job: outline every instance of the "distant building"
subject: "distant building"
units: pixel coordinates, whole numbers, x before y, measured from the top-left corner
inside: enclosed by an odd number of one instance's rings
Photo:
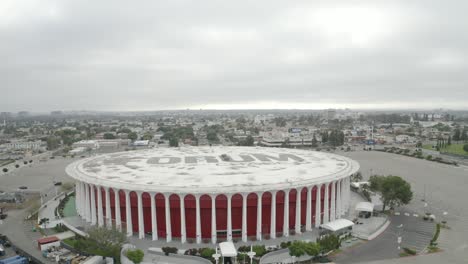
[[[138,140],[134,141],[132,145],[135,146],[149,146],[149,140]]]
[[[6,120],[4,119],[10,119],[12,117],[12,113],[10,112],[1,112],[0,115],[0,119]]]
[[[56,116],[59,115],[63,115],[63,111],[52,111],[51,110],[50,115]]]
[[[69,154],[74,155],[78,155],[84,153],[86,150],[86,148],[82,147],[78,147],[76,148],[75,148],[70,151],[69,150]]]
[[[42,150],[45,148],[45,144],[41,141],[15,141],[13,142],[12,142],[4,144],[5,148],[8,150]]]
[[[29,116],[29,112],[27,111],[19,111],[18,113],[18,117],[25,117]]]
[[[94,149],[98,149],[99,147],[99,143],[95,140],[83,140],[76,142],[72,144],[72,148],[75,149],[79,148],[81,147],[86,149],[89,148]]]

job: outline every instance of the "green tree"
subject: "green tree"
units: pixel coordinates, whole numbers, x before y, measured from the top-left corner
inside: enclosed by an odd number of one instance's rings
[[[315,256],[317,256],[320,252],[321,247],[318,243],[301,241],[293,241],[288,247],[290,256],[300,257],[304,255]]]
[[[129,128],[123,128],[119,130],[118,133],[127,133],[128,134],[132,132]]]
[[[254,138],[250,135],[248,136],[247,137],[245,141],[245,146],[253,146],[254,144]]]
[[[169,140],[169,145],[172,147],[178,147],[179,145],[178,139],[174,137],[171,137]]]
[[[254,138],[250,135],[248,136],[247,136],[245,140],[243,140],[239,141],[238,145],[241,146],[253,146],[254,144]]]
[[[453,137],[449,136],[447,141],[447,145],[450,146],[452,143],[451,144],[452,138]]]
[[[150,133],[146,133],[142,136],[142,140],[151,140],[153,137],[154,136]]]
[[[115,139],[116,138],[114,134],[112,133],[105,133],[103,136],[104,139]]]
[[[306,243],[304,250],[307,255],[312,256],[317,256],[320,252],[321,248],[319,244],[318,243],[308,242],[310,243]]]
[[[459,128],[456,128],[453,136],[453,140],[457,142],[460,140],[461,136],[461,132]]]
[[[58,148],[59,144],[59,142],[58,138],[54,136],[51,136],[46,139],[47,145],[47,149],[49,150],[53,150],[57,148]]]
[[[93,227],[88,230],[88,237],[78,240],[75,247],[79,250],[86,252],[90,254],[99,255],[107,257],[112,257],[118,261],[116,262],[120,262],[120,251],[123,244],[127,242],[127,238],[126,234],[113,227],[110,229],[106,227]]]
[[[285,118],[281,117],[277,117],[273,119],[274,122],[276,126],[281,127],[285,127],[287,123]]]
[[[318,145],[318,141],[317,141],[315,133],[313,134],[312,143],[312,147],[317,147]]]
[[[136,264],[138,264],[142,262],[144,256],[144,252],[143,251],[139,249],[134,249],[136,250],[127,250],[126,254],[127,258]]]
[[[131,141],[135,141],[138,137],[137,133],[135,132],[131,132],[129,133],[128,134],[128,139],[133,140]]]
[[[322,139],[322,143],[327,143],[328,141],[329,136],[328,131],[326,131],[321,134]]]
[[[306,254],[305,251],[305,249],[304,242],[300,241],[293,241],[289,247],[288,246],[290,256],[300,257]]]
[[[461,134],[460,139],[460,140],[464,142],[468,140],[468,132],[466,128],[464,128]]]
[[[340,240],[337,236],[333,234],[329,234],[319,239],[317,239],[317,243],[318,243],[320,247],[320,251],[323,253],[326,253],[340,248],[341,245]]]
[[[468,152],[468,144],[466,144],[463,146],[463,150],[466,152]]]
[[[383,204],[382,212],[383,210],[384,212],[387,206],[394,207],[409,203],[412,199],[413,195],[410,184],[398,176],[381,176],[375,175],[370,177],[369,181],[371,190],[380,194]]]

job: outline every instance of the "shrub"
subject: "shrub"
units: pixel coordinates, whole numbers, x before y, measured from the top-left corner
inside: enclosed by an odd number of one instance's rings
[[[200,256],[207,259],[211,259],[213,254],[215,254],[216,251],[214,249],[210,248],[202,248],[200,251]]]
[[[5,173],[9,171],[8,170],[7,168],[3,168],[3,172]]]
[[[332,251],[340,248],[341,244],[340,240],[336,235],[332,234],[324,236],[320,239],[317,239],[317,243],[319,244],[322,251],[322,253],[324,253]]]
[[[425,158],[428,160],[432,160],[432,155],[429,155]]]
[[[266,247],[263,245],[256,245],[252,247],[252,249],[256,254],[257,257],[260,257],[266,254],[267,252]]]
[[[26,161],[23,162],[25,166],[27,164],[29,163]]]
[[[165,254],[167,257],[170,253],[175,254],[179,251],[178,250],[176,247],[163,247],[162,250]]]
[[[430,245],[435,245],[437,240],[440,233],[441,225],[440,223],[437,223],[436,228],[436,232],[435,232],[433,237],[431,241],[430,240]]]
[[[16,164],[15,167],[18,168],[21,166],[18,164]]]
[[[415,255],[418,253],[414,250],[406,247],[402,249],[405,250],[403,251],[409,255]]]
[[[280,246],[282,249],[287,248],[291,245],[291,242],[289,241],[287,242],[282,242],[281,241]]]
[[[198,254],[198,250],[195,248],[191,248],[193,249],[189,249],[184,252],[184,255],[190,255],[194,256]]]
[[[249,252],[250,251],[250,247],[248,246],[240,246],[238,249],[239,252]]]
[[[136,250],[128,250],[126,253],[127,258],[136,264],[138,264],[142,262],[144,256],[144,252],[143,251],[139,249],[134,249]]]

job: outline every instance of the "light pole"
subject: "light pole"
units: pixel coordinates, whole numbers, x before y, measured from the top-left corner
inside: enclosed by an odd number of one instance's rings
[[[212,255],[212,256],[215,260],[216,262],[214,263],[218,264],[219,263],[219,259],[221,256],[218,252],[218,250],[216,246],[215,251],[216,249],[215,254]]]
[[[398,250],[401,250],[401,246],[402,238],[401,234],[403,229],[403,224],[399,224],[401,225],[397,226],[398,230],[397,240],[398,246]]]
[[[253,262],[253,258],[256,254],[256,252],[253,252],[253,247],[251,244],[250,252],[247,253],[247,254],[250,258],[250,264],[254,263]]]
[[[446,218],[448,214],[448,212],[446,211],[443,212],[443,217],[442,224],[445,226],[447,222]]]

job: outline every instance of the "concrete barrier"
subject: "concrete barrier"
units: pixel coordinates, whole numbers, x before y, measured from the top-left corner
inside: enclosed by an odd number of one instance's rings
[[[387,220],[377,231],[372,234],[368,236],[367,240],[372,240],[378,236],[386,230],[389,225],[390,225],[391,221],[387,219]]]
[[[391,221],[387,219],[375,232],[369,235],[362,234],[358,233],[353,233],[354,236],[361,239],[370,241],[374,239],[386,230],[389,225],[390,225]]]
[[[208,260],[204,258],[196,256],[182,255],[169,253],[169,255],[168,257],[181,259],[184,260],[184,259],[187,260],[191,261],[192,263],[195,262],[201,263],[212,264],[211,261]],[[149,251],[149,248],[148,250],[150,254],[161,256],[166,256],[166,254],[162,252],[153,251]]]
[[[261,257],[259,263],[261,264],[265,263],[264,261],[265,259],[270,257],[272,256],[279,255],[284,253],[289,252],[289,249],[285,248],[287,249],[280,249],[276,251],[271,252],[266,254]]]

